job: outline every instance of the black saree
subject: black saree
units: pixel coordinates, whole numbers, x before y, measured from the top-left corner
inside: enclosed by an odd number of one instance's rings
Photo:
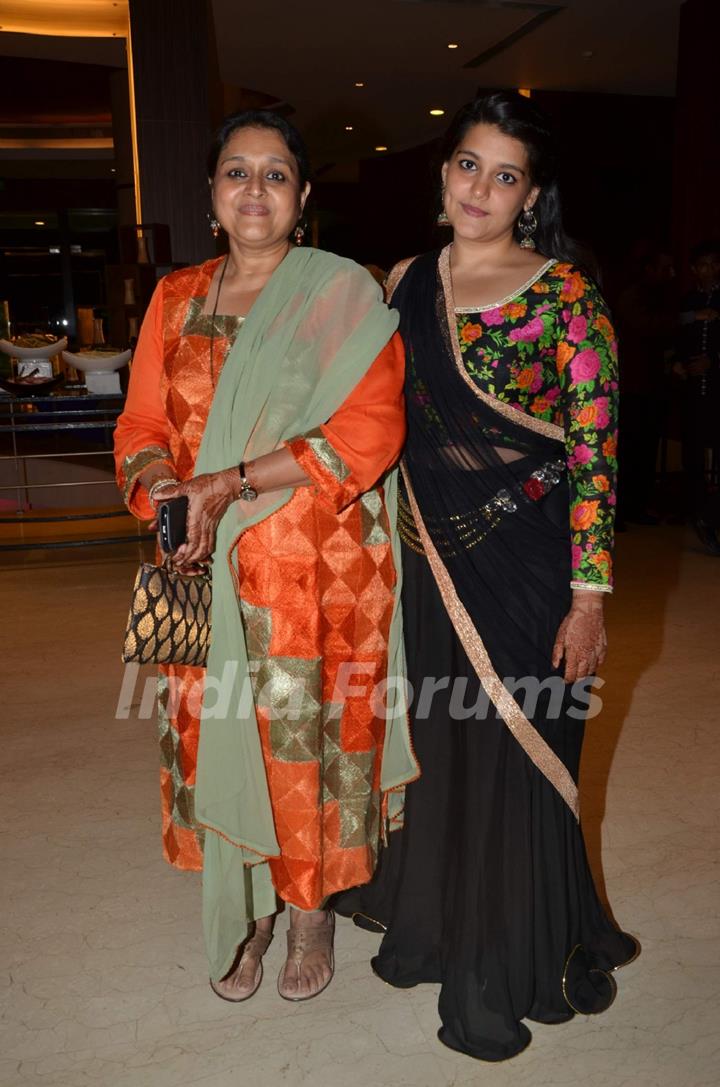
[[[554,637],[571,604],[568,482],[562,429],[530,417],[482,392],[465,370],[457,343],[447,254],[416,258],[393,295],[407,354],[408,439],[404,456],[400,524],[403,541],[403,602],[414,743],[423,776],[407,788],[404,829],[391,836],[372,884],[339,895],[337,911],[386,932],[372,969],[388,983],[404,988],[422,982],[440,983],[441,1040],[450,1047],[485,1060],[501,1060],[519,1053],[531,1039],[523,1018],[552,1023],[605,1009],[616,991],[610,971],[635,956],[636,941],[615,928],[597,898],[578,821],[577,786],[587,688],[571,689],[551,662]]]

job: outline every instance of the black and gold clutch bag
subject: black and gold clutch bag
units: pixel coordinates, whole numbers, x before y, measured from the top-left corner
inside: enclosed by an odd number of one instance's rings
[[[205,666],[210,642],[212,589],[210,575],[180,575],[169,566],[144,563],[139,568],[135,582],[122,655],[123,663],[152,663]]]

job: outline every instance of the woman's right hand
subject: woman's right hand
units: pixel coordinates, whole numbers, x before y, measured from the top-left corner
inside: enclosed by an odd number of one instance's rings
[[[228,506],[240,495],[240,477],[238,468],[231,468],[219,472],[202,474],[175,486],[162,490],[163,501],[185,495],[188,499],[187,528],[186,541],[173,554],[174,565],[184,573],[200,564],[207,563],[213,554],[217,527]]]

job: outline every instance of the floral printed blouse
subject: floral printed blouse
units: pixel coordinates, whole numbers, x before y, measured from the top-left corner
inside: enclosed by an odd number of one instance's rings
[[[459,343],[467,371],[484,391],[526,413],[564,428],[570,491],[570,521],[573,586],[611,591],[613,534],[617,461],[618,379],[616,335],[597,287],[571,264],[550,262],[510,300],[486,308],[456,310]]]

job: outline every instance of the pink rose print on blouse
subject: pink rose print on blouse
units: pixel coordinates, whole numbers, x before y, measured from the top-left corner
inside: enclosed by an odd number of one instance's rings
[[[571,547],[571,557],[572,569],[575,570],[579,569],[581,565],[583,557],[583,551],[581,546],[574,544]]]
[[[575,355],[570,364],[572,379],[575,384],[594,380],[598,373],[600,368],[600,359],[596,351],[592,348],[588,348]]]
[[[523,326],[518,327],[512,330],[509,335],[509,339],[514,342],[522,341],[525,342],[533,342],[540,338],[544,331],[544,325],[540,317],[534,317],[532,320]]]
[[[586,338],[587,330],[587,319],[583,316],[574,316],[569,323],[568,337],[569,341],[576,344],[581,342]]]
[[[504,317],[500,307],[496,307],[482,311],[482,318],[485,324],[489,326],[494,326],[501,325],[504,321]]]
[[[594,402],[596,413],[596,425],[598,429],[605,429],[610,426],[609,405],[609,401],[608,397],[598,397]]]
[[[578,465],[584,465],[590,462],[594,456],[594,450],[585,443],[582,443],[575,446],[573,452],[569,457],[567,462],[569,468],[573,468]]]

